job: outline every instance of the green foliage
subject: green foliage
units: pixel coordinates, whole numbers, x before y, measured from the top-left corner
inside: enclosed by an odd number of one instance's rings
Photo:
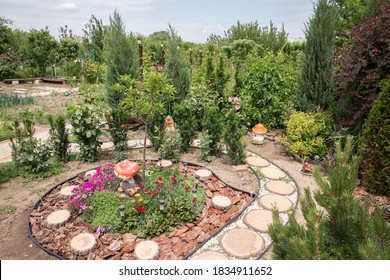
[[[106,65],[95,62],[87,61],[85,64],[83,71],[84,77],[87,82],[91,84],[98,83],[103,81],[103,76],[106,70]]]
[[[298,82],[297,61],[289,55],[281,53],[276,55],[272,53],[268,53],[263,57],[249,56],[242,72],[242,95],[245,106],[245,111],[251,123],[255,124],[260,122],[265,124],[269,127],[283,127],[285,117],[288,110],[291,106],[291,99],[296,96]]]
[[[12,162],[8,162],[0,163],[0,184],[2,184],[10,180],[11,178],[19,176],[19,170],[15,162],[11,161]]]
[[[301,63],[301,72],[299,80],[299,93],[295,102],[296,109],[303,111],[313,111],[319,106],[322,110],[327,110],[331,108],[334,102],[333,81],[333,47],[337,25],[337,8],[327,0],[318,0],[314,6],[314,15],[308,22],[305,29],[306,42]]]
[[[109,131],[114,144],[115,151],[116,155],[116,159],[119,161],[123,160],[127,158],[126,152],[128,149],[127,138],[128,140],[128,129],[127,127],[129,118],[129,114],[121,108],[116,110],[114,109],[109,113],[106,116],[107,121],[109,126]]]
[[[173,112],[173,117],[175,121],[176,126],[180,132],[181,140],[179,144],[180,149],[185,152],[189,149],[190,145],[194,139],[198,127],[196,117],[193,111],[193,107],[191,103],[191,100],[187,98],[187,99],[180,103],[175,105]]]
[[[316,113],[310,112],[308,113],[295,111],[291,113],[289,120],[286,123],[286,136],[281,139],[287,151],[293,155],[303,160],[308,160],[311,156],[317,155],[321,157],[325,155],[328,149],[326,141],[331,132],[332,126],[332,118],[327,114],[320,111]]]
[[[26,105],[34,103],[34,98],[31,96],[26,96],[15,94],[10,94],[0,93],[0,108],[6,108],[20,106]]]
[[[76,41],[72,38],[64,38],[62,39],[61,39],[57,47],[57,60],[59,61],[63,60],[65,61],[74,60],[78,58],[80,49],[80,43]]]
[[[89,60],[93,60],[95,62],[102,62],[103,58],[104,38],[107,27],[103,23],[101,19],[97,19],[93,14],[89,21],[85,26],[83,30],[84,35],[82,39],[85,49],[86,55]]]
[[[168,48],[168,57],[165,69],[165,73],[168,79],[170,79],[171,84],[174,86],[176,94],[176,99],[180,101],[185,99],[188,94],[190,90],[191,80],[190,69],[180,49],[178,48],[179,38],[176,31],[169,25],[169,30],[168,30],[170,38]]]
[[[132,41],[127,37],[124,24],[118,12],[114,10],[114,14],[110,18],[110,24],[105,33],[104,42],[104,52],[103,54],[105,63],[107,67],[105,78],[106,92],[106,100],[110,107],[114,109],[118,109],[124,96],[120,91],[116,91],[113,87],[113,85],[119,82],[122,75],[130,75],[130,77],[135,78],[138,76],[138,65],[136,57],[135,47]]]
[[[390,195],[390,118],[389,120],[390,112],[390,77],[382,82],[382,90],[372,107],[365,123],[361,139],[360,140],[359,152],[364,160],[362,163],[361,167],[364,185],[372,192],[384,195]]]
[[[68,158],[69,135],[69,134],[66,128],[66,120],[64,116],[60,115],[55,116],[49,115],[48,120],[50,125],[50,129],[49,134],[50,134],[49,141],[54,154],[59,160],[63,162],[67,162]]]
[[[370,210],[370,201],[361,202],[353,196],[358,177],[358,167],[359,161],[357,157],[353,155],[353,147],[351,138],[349,138],[343,150],[340,143],[336,143],[336,153],[335,162],[329,163],[327,171],[329,178],[324,178],[317,167],[313,167],[315,180],[319,187],[312,195],[309,189],[305,189],[305,193],[301,201],[303,216],[305,220],[305,225],[299,224],[293,213],[289,215],[289,221],[288,225],[283,225],[275,208],[273,212],[273,223],[269,228],[269,233],[273,241],[273,258],[278,259],[333,259],[344,260],[367,259],[390,259],[390,229],[384,216],[384,209],[377,206],[371,215]]]
[[[181,141],[180,133],[179,131],[175,129],[174,131],[164,131],[164,136],[162,140],[162,142],[158,150],[160,157],[164,158],[165,159],[178,160],[180,157],[179,149]]]
[[[219,109],[216,105],[209,105],[204,108],[204,116],[202,124],[202,136],[201,145],[203,149],[201,155],[203,160],[210,161],[212,156],[217,156],[220,152],[220,142],[222,138],[223,132],[222,119],[222,115]]]
[[[245,148],[246,144],[243,138],[247,131],[244,118],[239,111],[234,108],[229,108],[225,114],[224,118],[223,137],[227,150],[227,154],[230,160],[233,165],[239,164],[244,162],[245,158]]]
[[[0,141],[11,139],[14,135],[12,129],[12,127],[7,123],[2,123],[0,127]]]
[[[12,21],[7,19],[3,17],[0,17],[0,79],[9,78],[13,77],[16,71],[17,67],[17,63],[15,49],[11,46],[14,44],[13,39],[12,33],[12,29],[6,25],[12,24]]]
[[[77,139],[77,141],[80,146],[80,152],[77,159],[87,162],[93,162],[97,160],[99,156],[99,149],[101,145],[99,138],[101,134],[100,126],[100,121],[102,118],[102,113],[99,107],[98,97],[94,91],[95,87],[85,88],[85,89],[81,100],[67,105],[67,108],[70,122],[73,128],[72,133]]]
[[[46,26],[46,29],[37,30],[33,28],[27,35],[27,57],[30,62],[32,67],[38,67],[40,76],[46,76],[46,67],[53,64],[55,62],[56,50],[58,44],[54,37],[50,35],[49,31]]]

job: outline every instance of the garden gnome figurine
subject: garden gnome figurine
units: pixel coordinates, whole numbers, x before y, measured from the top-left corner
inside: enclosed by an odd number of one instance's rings
[[[252,143],[255,144],[263,144],[264,142],[264,137],[267,132],[267,130],[264,126],[264,125],[260,123],[261,124],[256,124],[252,129]]]
[[[168,131],[175,131],[175,129],[174,124],[175,126],[172,116],[168,115],[165,120],[165,122],[164,126],[167,132]]]

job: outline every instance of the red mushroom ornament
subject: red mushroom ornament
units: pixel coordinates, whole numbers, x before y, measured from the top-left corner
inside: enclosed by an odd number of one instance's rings
[[[114,168],[115,175],[121,179],[130,183],[134,183],[134,176],[139,172],[140,168],[140,166],[135,162],[129,160],[125,160],[116,164]]]

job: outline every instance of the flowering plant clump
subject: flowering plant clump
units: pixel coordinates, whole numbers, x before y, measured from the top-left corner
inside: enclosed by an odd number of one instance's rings
[[[305,162],[301,168],[301,171],[304,173],[311,173],[312,169],[312,165],[308,162]]]
[[[113,172],[113,165],[109,166],[103,169],[97,169],[94,175],[74,189],[74,196],[70,202],[78,212],[83,220],[89,222],[96,228],[99,235],[109,231],[114,232],[131,232],[138,235],[149,236],[168,232],[187,221],[193,221],[198,217],[202,209],[205,196],[204,189],[196,183],[194,179],[181,174],[178,169],[172,170],[167,170],[151,166],[146,166],[146,179],[137,186],[125,192],[118,192],[119,182]]]

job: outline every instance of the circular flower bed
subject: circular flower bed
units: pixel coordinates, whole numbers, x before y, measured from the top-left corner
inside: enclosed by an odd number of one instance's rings
[[[113,170],[113,164],[99,168],[87,176],[83,173],[57,186],[47,193],[36,205],[30,215],[30,229],[33,240],[43,249],[60,258],[71,259],[136,259],[134,252],[136,245],[143,240],[149,239],[159,243],[159,259],[182,259],[189,255],[210,237],[216,233],[231,219],[238,215],[252,199],[248,194],[230,188],[224,183],[214,176],[204,182],[195,179],[193,174],[202,167],[196,166],[188,166],[178,163],[169,168],[157,167],[155,163],[148,162],[145,171],[145,180],[136,180],[137,185],[125,191],[119,187],[121,180],[116,177]],[[96,245],[89,251],[82,255],[71,248],[71,239],[81,233],[92,233],[96,240]],[[64,223],[48,226],[46,217],[58,210],[69,210],[71,217]],[[225,209],[212,208],[211,198],[218,195],[228,196],[232,202],[232,207]],[[62,194],[65,188],[72,189],[69,199]]]

